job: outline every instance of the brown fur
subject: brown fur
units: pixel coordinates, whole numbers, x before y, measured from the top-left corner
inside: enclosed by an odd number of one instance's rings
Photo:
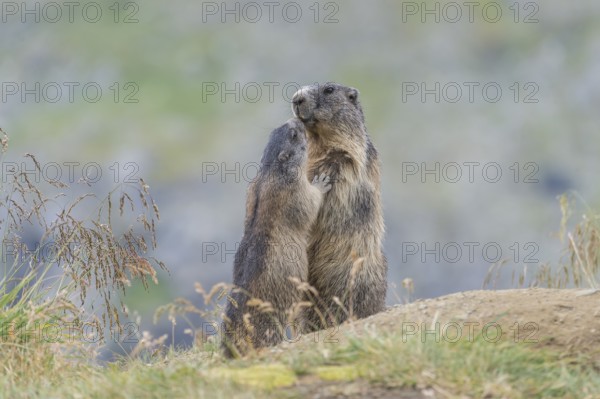
[[[307,314],[309,329],[317,329],[344,321],[350,316],[362,318],[384,310],[387,287],[387,262],[382,250],[382,242],[384,234],[384,222],[380,194],[380,166],[377,152],[366,132],[364,117],[356,89],[332,83],[321,85],[304,86],[293,97],[293,113],[304,122],[307,131],[309,148],[308,178],[324,173],[332,178],[333,188],[324,199],[310,236],[308,250],[309,272],[309,283],[318,291],[318,298],[312,298],[315,305]],[[337,296],[343,308],[334,302]]]
[[[299,328],[299,320],[294,318],[292,307],[302,301],[302,294],[297,285],[308,280],[307,242],[310,229],[316,217],[324,193],[331,188],[328,177],[320,176],[310,183],[307,178],[307,140],[303,125],[300,121],[294,118],[272,132],[261,162],[261,168],[257,177],[250,184],[247,196],[244,234],[234,261],[234,288],[226,311],[224,339],[222,345],[228,357],[244,355],[251,349],[277,344],[285,338],[286,328],[291,327]]]

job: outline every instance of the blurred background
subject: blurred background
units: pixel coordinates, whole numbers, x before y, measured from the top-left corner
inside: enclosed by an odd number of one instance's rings
[[[400,282],[407,277],[414,281],[413,300],[480,288],[491,265],[506,262],[507,271],[497,282],[497,288],[513,288],[510,271],[533,270],[538,264],[559,264],[562,244],[557,237],[561,216],[557,195],[575,191],[592,209],[600,209],[600,190],[597,175],[600,170],[600,3],[590,0],[571,4],[560,1],[435,2],[361,1],[327,2],[200,2],[181,0],[173,2],[76,2],[72,6],[59,2],[3,2],[0,29],[0,126],[10,137],[10,149],[3,162],[22,162],[24,153],[35,154],[42,166],[57,162],[66,181],[72,164],[75,181],[87,175],[94,183],[81,189],[103,196],[119,183],[144,176],[161,211],[156,256],[166,262],[171,273],[161,273],[158,285],[147,290],[135,285],[127,292],[126,304],[142,316],[142,330],[171,333],[171,326],[164,318],[157,326],[151,322],[154,309],[183,295],[202,308],[202,297],[194,292],[194,281],[208,288],[221,281],[230,281],[234,253],[242,234],[246,187],[254,175],[270,131],[292,116],[289,99],[301,85],[334,81],[359,89],[369,132],[380,154],[386,229],[385,250],[389,263],[389,305],[401,302],[406,295]],[[187,343],[183,324],[176,326],[176,342]]]

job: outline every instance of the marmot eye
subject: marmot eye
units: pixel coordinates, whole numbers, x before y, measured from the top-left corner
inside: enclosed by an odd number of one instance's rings
[[[329,86],[324,89],[324,94],[330,94],[334,92],[334,88],[330,86]]]
[[[292,130],[291,134],[291,138],[293,139],[297,139],[298,135],[297,131],[296,130]]]

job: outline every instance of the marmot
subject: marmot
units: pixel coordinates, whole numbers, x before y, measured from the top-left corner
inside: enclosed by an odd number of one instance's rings
[[[309,152],[308,179],[324,173],[330,177],[333,187],[324,200],[310,235],[308,249],[309,271],[309,283],[318,292],[318,298],[313,298],[314,307],[307,311],[307,324],[311,330],[327,327],[345,320],[350,316],[360,318],[374,314],[384,309],[387,287],[387,261],[381,248],[385,229],[380,194],[380,167],[377,152],[366,131],[364,116],[358,97],[358,90],[333,83],[326,84],[305,86],[296,92],[292,100],[293,113],[304,123],[307,132]]]
[[[245,226],[243,237],[234,259],[233,281],[234,285],[224,320],[225,328],[222,345],[227,357],[244,355],[248,350],[276,344],[282,341],[287,327],[295,324],[297,320],[290,320],[291,308],[302,301],[303,296],[297,284],[308,282],[307,242],[310,229],[316,218],[323,196],[331,188],[328,175],[315,175],[311,184],[307,178],[307,139],[303,124],[294,117],[272,132],[261,161],[261,167],[257,176],[250,184],[247,193]]]

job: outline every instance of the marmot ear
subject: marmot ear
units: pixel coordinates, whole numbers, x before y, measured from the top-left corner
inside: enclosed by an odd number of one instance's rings
[[[278,160],[282,162],[284,162],[288,160],[290,156],[290,153],[287,151],[281,151],[278,156]]]
[[[358,90],[354,88],[350,88],[348,95],[348,98],[355,104],[358,98],[359,92]]]

